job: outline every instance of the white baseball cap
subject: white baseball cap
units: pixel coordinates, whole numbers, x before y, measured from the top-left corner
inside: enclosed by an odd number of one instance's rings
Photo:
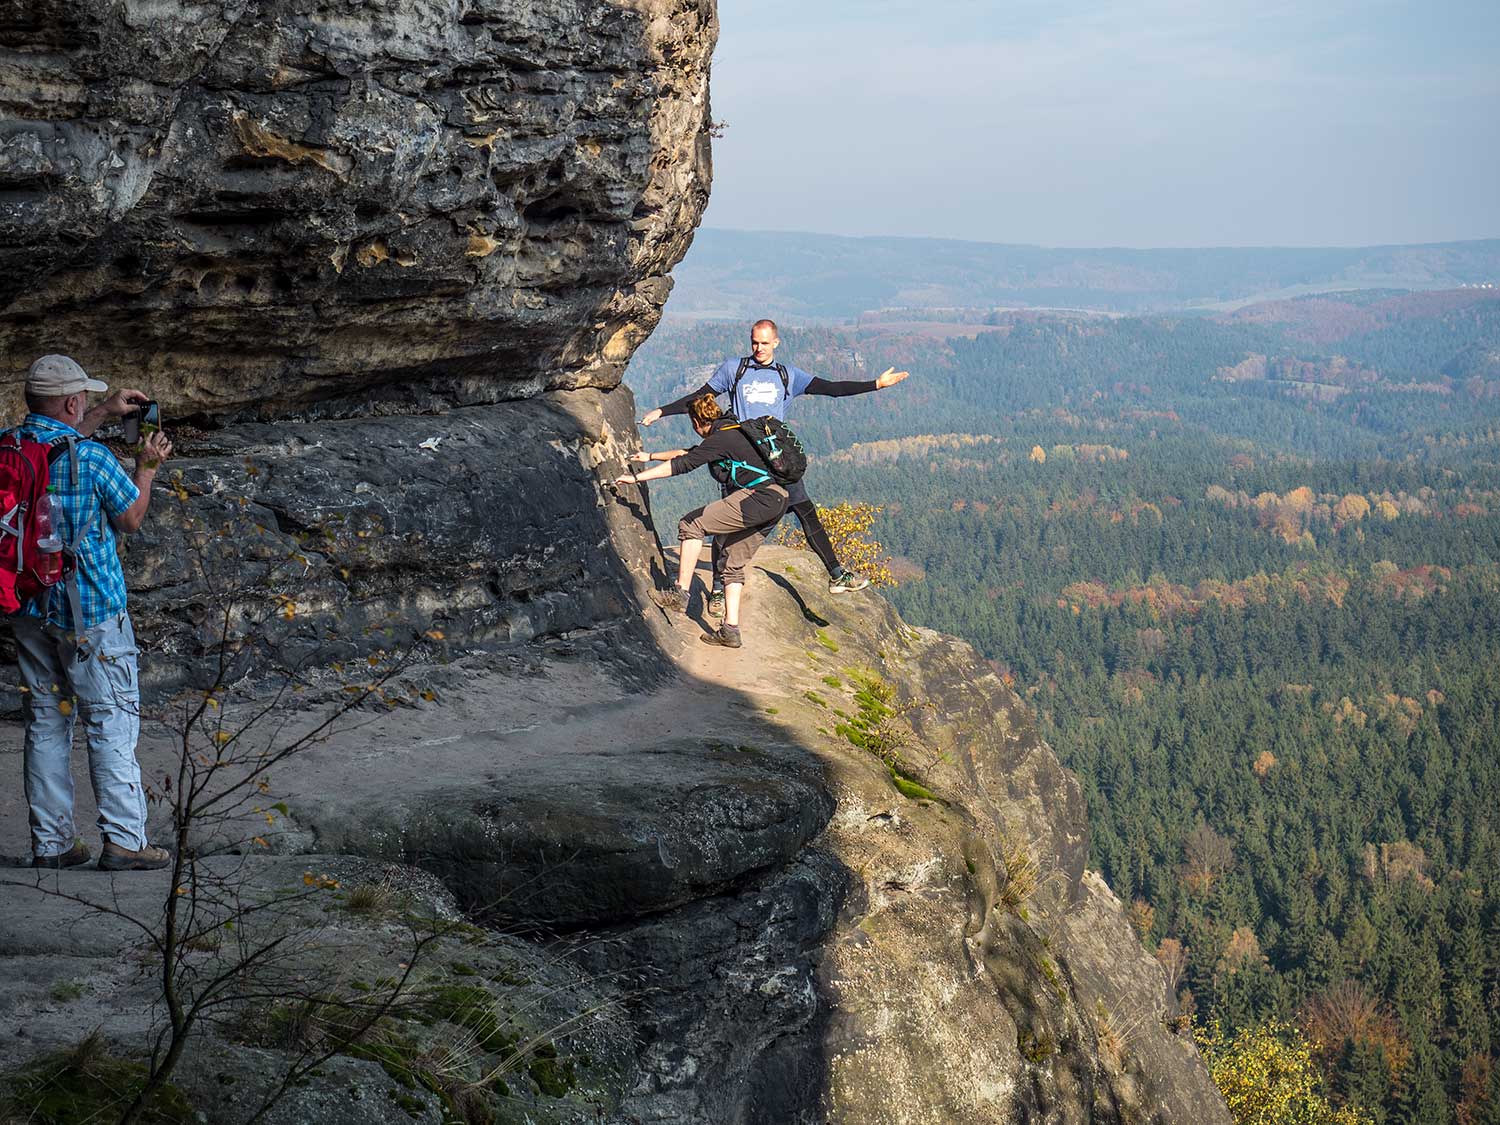
[[[91,378],[77,362],[67,356],[51,354],[36,359],[29,367],[25,385],[25,392],[42,397],[52,397],[70,395],[83,391],[104,392],[108,390],[108,385],[102,381]]]

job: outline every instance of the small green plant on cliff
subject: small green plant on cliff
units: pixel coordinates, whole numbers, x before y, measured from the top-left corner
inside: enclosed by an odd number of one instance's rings
[[[836,725],[835,732],[855,747],[873,754],[884,763],[898,792],[909,799],[942,803],[942,799],[910,775],[904,756],[918,743],[906,716],[919,705],[898,702],[894,688],[869,669],[854,669],[846,672],[847,681],[855,688],[853,699],[858,711],[852,715],[838,711],[844,721]]]
[[[1038,1031],[1030,1029],[1021,1029],[1017,1035],[1017,1045],[1021,1056],[1034,1065],[1041,1065],[1057,1053],[1057,1043],[1051,1032],[1045,1029]]]
[[[85,991],[85,983],[78,980],[56,982],[49,990],[49,996],[55,1003],[69,1003],[82,997]]]

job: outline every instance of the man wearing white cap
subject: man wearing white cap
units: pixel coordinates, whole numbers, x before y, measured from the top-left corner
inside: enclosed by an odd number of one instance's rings
[[[146,797],[135,752],[139,731],[138,653],[126,607],[126,590],[114,533],[136,531],[144,520],[156,471],[173,448],[162,432],[149,434],[131,477],[108,448],[86,439],[106,419],[123,417],[149,399],[140,390],[121,389],[90,408],[87,396],[109,390],[68,357],[48,354],[31,363],[24,388],[29,413],[19,428],[24,439],[68,447],[54,463],[51,475],[55,530],[77,556],[76,584],[54,586],[13,617],[25,706],[24,771],[35,867],[74,867],[92,858],[88,846],[74,834],[71,756],[75,718],[81,714],[88,746],[90,774],[103,841],[99,867],[106,870],[142,870],[167,866],[171,854],[149,845],[145,837]]]

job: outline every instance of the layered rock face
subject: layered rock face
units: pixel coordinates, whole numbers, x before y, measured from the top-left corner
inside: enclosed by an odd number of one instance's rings
[[[873,593],[832,600],[804,556],[768,549],[749,578],[744,652],[705,648],[694,623],[666,619],[645,596],[664,579],[646,495],[609,485],[637,444],[622,366],[656,322],[709,190],[707,70],[716,27],[711,0],[44,0],[0,6],[0,357],[17,377],[34,354],[61,349],[113,383],[142,386],[193,427],[125,555],[149,709],[232,654],[227,676],[289,729],[317,720],[262,689],[256,674],[405,647],[428,687],[397,712],[365,714],[274,774],[280,819],[205,837],[206,852],[249,836],[246,892],[274,897],[304,869],[412,886],[479,921],[570,936],[562,949],[476,930],[440,952],[428,982],[480,977],[485,1005],[529,1011],[545,996],[548,1040],[577,1068],[575,1080],[517,1075],[494,1120],[759,1123],[1225,1122],[1228,1118],[1190,1044],[1173,1031],[1165,983],[1106,887],[1083,869],[1089,848],[1078,785],[1037,738],[1023,709],[964,644],[907,626]],[[70,901],[0,878],[0,1018],[27,1023],[21,1063],[99,1026],[121,1052],[140,1047],[156,987],[139,936],[80,906],[123,901],[111,877],[83,868],[55,876]],[[366,1058],[338,1060],[270,1120],[452,1120],[452,1082],[483,1084],[478,1070],[413,1085]],[[179,1079],[211,1121],[240,1122],[285,1061],[283,1042],[227,1024],[203,1040]],[[342,893],[307,924],[321,936],[294,971],[380,980],[395,952],[385,925],[344,919]],[[0,848],[19,851],[26,834],[18,752],[0,754]],[[399,1030],[420,1066],[473,1037],[472,1029],[417,1019]],[[150,723],[139,753],[148,779],[172,774],[180,745]],[[145,916],[169,888],[148,874],[125,889]]]
[[[708,195],[707,78],[717,22],[711,0],[229,0],[221,1],[43,0],[8,4],[0,33],[0,351],[13,368],[46,351],[66,351],[108,381],[145,387],[173,415],[280,415],[333,399],[345,410],[375,398],[410,404],[494,402],[561,388],[617,385],[625,361],[654,325]]]

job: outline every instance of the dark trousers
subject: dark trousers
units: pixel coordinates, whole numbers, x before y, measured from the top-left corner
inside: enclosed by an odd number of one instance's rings
[[[817,514],[816,506],[807,493],[803,482],[799,481],[786,487],[788,495],[787,510],[796,517],[811,548],[823,564],[830,576],[842,568],[828,535]],[[722,587],[724,563],[719,537],[714,537],[711,554],[715,588]],[[723,495],[728,496],[735,490],[731,486],[723,485]]]

